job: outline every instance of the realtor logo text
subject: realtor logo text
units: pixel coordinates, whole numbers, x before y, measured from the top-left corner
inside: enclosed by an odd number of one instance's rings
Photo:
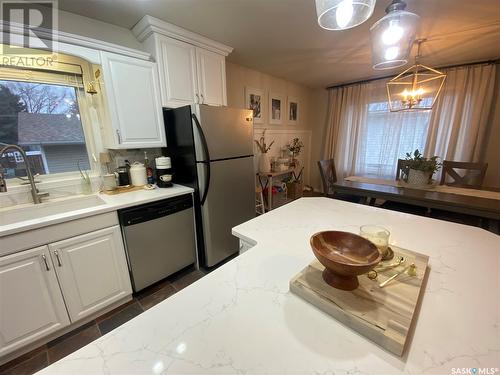
[[[452,368],[451,371],[451,375],[491,375],[498,374],[499,370],[498,368],[478,368],[472,367],[474,368]]]

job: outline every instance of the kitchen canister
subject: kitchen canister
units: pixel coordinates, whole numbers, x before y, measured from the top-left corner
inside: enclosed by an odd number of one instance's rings
[[[103,176],[103,190],[108,191],[112,191],[116,189],[117,187],[115,174],[107,174]]]
[[[132,185],[137,186],[143,186],[147,184],[147,179],[146,168],[143,163],[138,162],[134,162],[130,167],[129,171]]]
[[[172,173],[171,158],[163,156],[155,159],[156,169],[156,182],[159,188],[163,188],[172,186]]]

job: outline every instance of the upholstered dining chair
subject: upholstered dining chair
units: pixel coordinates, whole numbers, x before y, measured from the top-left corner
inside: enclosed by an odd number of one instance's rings
[[[474,189],[481,189],[488,165],[487,163],[466,162],[448,161],[443,161],[441,179],[440,184]],[[459,173],[459,169],[465,171],[463,175]]]
[[[325,196],[331,198],[343,200],[352,202],[359,203],[360,197],[355,196],[346,194],[338,193],[334,191],[333,186],[337,181],[335,164],[333,159],[329,159],[317,161],[323,186],[323,191]]]

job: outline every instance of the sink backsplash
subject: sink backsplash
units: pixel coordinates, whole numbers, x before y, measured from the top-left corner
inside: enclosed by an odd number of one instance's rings
[[[38,189],[42,192],[49,192],[49,197],[43,199],[43,200],[66,197],[81,194],[82,190],[80,178],[70,178],[66,177],[61,179],[45,181],[37,184]],[[161,149],[157,148],[151,149],[110,150],[107,151],[111,154],[112,161],[109,165],[110,170],[114,171],[117,166],[124,164],[124,160],[128,160],[132,163],[136,161],[144,162],[144,151],[146,151],[151,165],[154,166],[154,159],[161,155]],[[0,193],[0,209],[13,206],[32,202],[29,185],[23,185],[22,187],[18,186],[9,188],[8,192]],[[91,178],[92,182],[92,192],[98,192],[101,187],[101,176],[96,176]],[[103,167],[101,173],[107,173],[106,168]]]
[[[109,166],[113,170],[119,166],[124,165],[124,161],[128,159],[131,164],[135,161],[144,162],[144,152],[146,151],[150,163],[153,168],[154,166],[154,161],[156,157],[161,156],[161,148],[152,148],[150,149],[138,149],[116,150],[108,150],[111,156],[112,161]]]

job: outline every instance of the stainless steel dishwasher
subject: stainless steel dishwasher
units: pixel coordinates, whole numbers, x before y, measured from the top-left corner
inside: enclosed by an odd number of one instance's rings
[[[196,262],[196,251],[192,195],[185,195],[131,208],[118,211],[122,229],[133,288],[136,292]]]

